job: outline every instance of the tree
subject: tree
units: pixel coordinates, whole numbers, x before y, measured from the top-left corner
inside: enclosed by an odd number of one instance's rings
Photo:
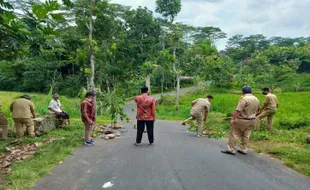
[[[210,26],[206,26],[208,27],[197,27],[196,30],[196,34],[193,35],[193,37],[195,41],[196,42],[207,39],[212,41],[212,43],[214,43],[220,39],[226,38],[227,36],[227,34],[220,29],[221,28]]]
[[[174,22],[175,18],[181,10],[181,0],[156,0],[156,12],[162,14],[162,16],[169,20],[171,24]]]
[[[176,104],[178,110],[179,105],[179,101],[180,81],[180,74],[176,68],[176,64],[177,60],[176,55],[177,44],[179,40],[180,40],[182,35],[178,29],[177,25],[173,25],[176,16],[181,10],[181,1],[179,0],[157,0],[156,3],[156,12],[160,13],[168,20],[169,20],[171,27],[170,25],[173,34],[172,34],[173,54],[174,58],[173,65],[173,71],[175,72],[177,81],[176,94]]]

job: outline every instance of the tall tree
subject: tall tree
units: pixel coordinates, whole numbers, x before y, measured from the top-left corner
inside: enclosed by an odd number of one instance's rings
[[[219,40],[227,37],[227,34],[220,29],[221,28],[210,26],[206,26],[208,27],[197,27],[196,32],[197,33],[193,35],[195,42],[207,39],[210,40],[213,44],[217,42]]]
[[[172,41],[173,47],[173,54],[174,58],[173,65],[173,69],[176,75],[177,82],[176,93],[176,104],[178,110],[179,105],[179,101],[180,81],[180,74],[177,69],[176,66],[177,59],[176,54],[177,44],[178,42],[181,38],[177,25],[174,25],[175,18],[181,10],[181,0],[156,0],[156,12],[160,13],[164,17],[170,22],[170,26],[172,31],[173,31]]]
[[[90,83],[90,87],[93,92],[95,91],[95,57],[94,52],[93,35],[94,28],[93,23],[94,16],[93,12],[95,7],[94,4],[94,0],[90,0],[89,15],[89,27],[88,25],[89,31],[89,39],[90,57],[90,62],[91,72]]]

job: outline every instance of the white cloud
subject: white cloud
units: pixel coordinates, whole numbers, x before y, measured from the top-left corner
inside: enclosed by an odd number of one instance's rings
[[[310,0],[182,0],[182,10],[178,16],[176,21],[197,26],[208,26],[210,25],[219,27],[230,36],[237,34],[250,35],[260,33],[269,37],[274,36],[280,36],[293,37],[306,36],[310,35],[310,22],[308,22],[308,18],[310,18],[310,11],[308,10],[310,6]],[[133,7],[144,6],[154,11],[155,9],[155,0],[112,0],[111,2],[128,5]],[[226,40],[221,40],[218,44],[219,49],[225,48]]]

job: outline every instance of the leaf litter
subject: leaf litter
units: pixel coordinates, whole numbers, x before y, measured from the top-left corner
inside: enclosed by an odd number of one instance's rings
[[[55,139],[54,137],[49,137],[41,142],[37,142],[32,144],[28,144],[20,145],[12,147],[5,147],[7,153],[1,153],[0,156],[0,168],[1,172],[0,173],[7,174],[11,171],[11,165],[15,162],[22,161],[27,159],[33,155],[38,151],[40,146],[47,144],[52,143],[56,140]]]

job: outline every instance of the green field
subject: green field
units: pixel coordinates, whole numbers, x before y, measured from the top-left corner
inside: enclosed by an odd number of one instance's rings
[[[280,103],[279,109],[274,120],[274,130],[270,132],[265,131],[266,123],[264,120],[262,123],[262,131],[252,133],[251,141],[249,146],[258,152],[267,153],[284,161],[285,164],[305,174],[310,176],[310,145],[306,144],[305,136],[310,135],[310,113],[309,115],[310,103],[309,99],[310,95],[310,92],[297,92],[295,93],[290,92],[286,93],[276,93]],[[174,106],[175,98],[173,97],[165,97],[160,101],[158,103],[157,114],[160,119],[178,120],[179,121],[183,120],[190,116],[190,106],[192,101],[200,97],[206,97],[209,93],[214,96],[211,112],[209,119],[205,124],[205,131],[207,131],[210,138],[221,138],[228,137],[230,128],[227,118],[226,119],[227,114],[233,112],[237,104],[241,94],[219,93],[213,93],[207,89],[203,89],[195,92],[188,93],[181,98],[179,111],[176,111],[176,107]],[[196,122],[191,122],[189,130],[196,131]],[[264,99],[263,94],[256,94],[262,104]]]

